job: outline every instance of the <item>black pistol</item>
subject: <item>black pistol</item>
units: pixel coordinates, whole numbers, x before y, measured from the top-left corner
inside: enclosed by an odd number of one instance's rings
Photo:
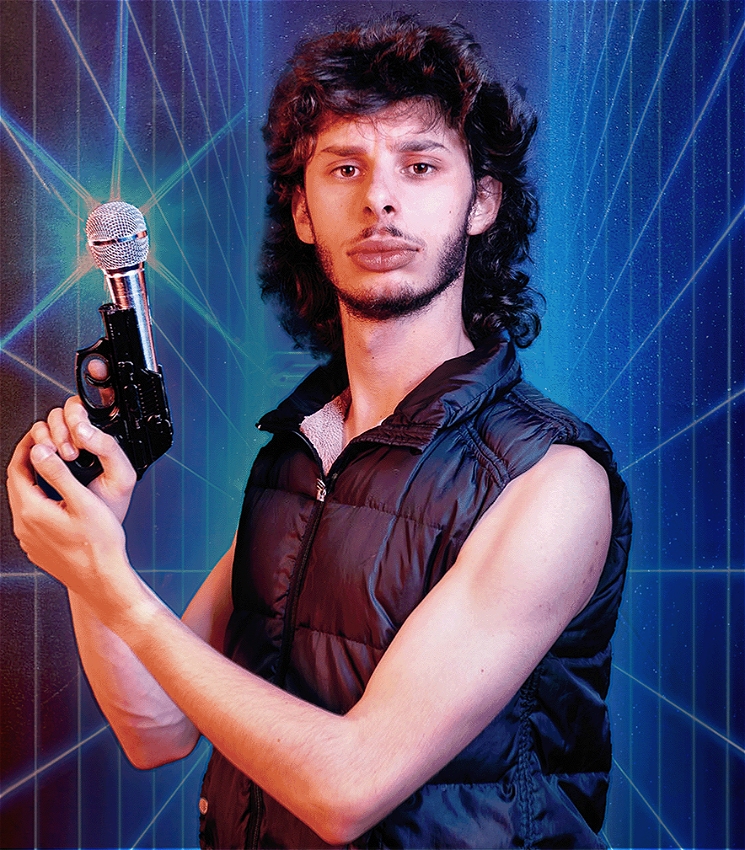
[[[112,302],[99,307],[106,334],[92,345],[76,352],[75,372],[78,392],[93,425],[115,437],[129,458],[139,479],[150,465],[172,446],[173,431],[162,372],[156,360],[144,271],[149,244],[145,220],[139,209],[127,203],[116,201],[98,206],[89,216],[86,226],[87,244],[97,266],[102,269]],[[103,471],[98,458],[85,450],[77,458],[67,463],[78,480],[86,485]]]

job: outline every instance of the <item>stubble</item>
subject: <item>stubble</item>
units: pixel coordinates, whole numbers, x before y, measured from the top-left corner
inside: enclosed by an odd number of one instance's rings
[[[393,292],[386,293],[366,292],[356,294],[346,291],[341,285],[336,275],[330,251],[316,242],[317,255],[322,268],[333,287],[339,300],[355,318],[365,321],[385,321],[415,314],[426,310],[432,302],[448,289],[459,279],[464,268],[469,237],[465,225],[457,233],[453,234],[441,250],[435,273],[425,289],[420,290],[405,281]],[[401,232],[391,226],[383,231],[393,237],[402,237]]]

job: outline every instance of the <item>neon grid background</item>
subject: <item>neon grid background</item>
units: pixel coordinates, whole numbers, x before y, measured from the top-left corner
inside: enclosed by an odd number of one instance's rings
[[[103,282],[84,251],[83,226],[92,205],[118,196],[144,209],[153,243],[147,270],[158,353],[166,375],[177,437],[171,453],[146,474],[126,523],[132,560],[168,603],[180,611],[233,535],[249,463],[261,441],[252,424],[312,366],[308,357],[292,351],[258,298],[254,268],[262,228],[263,154],[260,131],[269,89],[297,36],[327,29],[338,20],[396,9],[423,11],[428,19],[457,19],[474,31],[501,75],[524,87],[542,122],[533,167],[543,206],[532,277],[549,301],[543,335],[524,358],[529,379],[594,423],[611,441],[631,488],[636,522],[629,577],[616,640],[611,702],[615,761],[604,835],[612,847],[745,847],[744,528],[745,295],[744,290],[745,138],[744,3],[715,0],[438,3],[144,0],[1,0],[0,19],[0,460],[4,468],[15,443],[31,422],[72,392],[72,350],[99,337]],[[204,741],[185,762],[142,774],[128,766],[79,672],[64,591],[27,564],[12,535],[5,496],[0,511],[0,847],[193,847],[196,842],[196,798],[209,747]]]

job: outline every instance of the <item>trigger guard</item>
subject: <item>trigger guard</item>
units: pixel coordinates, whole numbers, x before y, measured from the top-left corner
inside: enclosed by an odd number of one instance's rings
[[[96,353],[92,353],[85,356],[80,366],[84,381],[91,386],[96,387],[103,387],[107,388],[112,386],[111,379],[111,367],[109,362],[103,355]],[[94,377],[87,368],[87,364],[94,359],[106,364],[108,374],[105,378],[99,379]]]
[[[76,380],[78,391],[81,401],[95,424],[100,425],[102,421],[109,421],[117,409],[117,405],[112,377],[112,365],[108,355],[109,347],[107,338],[101,338],[90,347],[76,351]],[[96,358],[106,362],[108,374],[105,379],[97,379],[88,372],[86,365],[90,358]],[[90,390],[99,390],[98,399],[91,398]],[[111,394],[110,399],[105,399],[104,390],[109,390]]]

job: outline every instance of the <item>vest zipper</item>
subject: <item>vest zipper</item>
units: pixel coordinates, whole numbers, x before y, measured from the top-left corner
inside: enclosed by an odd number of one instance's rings
[[[322,475],[316,479],[316,497],[296,568],[291,579],[284,619],[283,635],[277,671],[274,682],[278,687],[283,687],[289,664],[300,592],[303,583],[311,548],[322,514],[329,486],[336,479],[336,473],[329,477],[327,484]],[[263,805],[263,791],[258,785],[252,783],[249,802],[249,839],[245,845],[249,848],[258,848]],[[297,435],[309,446],[321,467],[321,462],[313,443],[298,430]]]
[[[328,483],[320,476],[316,482],[316,498],[295,570],[291,579],[284,619],[283,635],[275,683],[280,687],[284,687],[285,678],[288,671],[300,593],[303,585],[311,549],[322,515],[328,488]],[[330,485],[336,476],[332,476],[329,480]]]
[[[326,495],[327,491],[326,484],[322,478],[318,478],[316,482],[316,497],[317,501],[321,503],[325,502]]]
[[[260,831],[260,826],[262,817],[263,801],[263,794],[262,790],[259,786],[252,782],[249,791],[249,823],[252,823],[252,828],[250,832],[250,838],[246,843],[246,847],[252,850],[259,847]]]

